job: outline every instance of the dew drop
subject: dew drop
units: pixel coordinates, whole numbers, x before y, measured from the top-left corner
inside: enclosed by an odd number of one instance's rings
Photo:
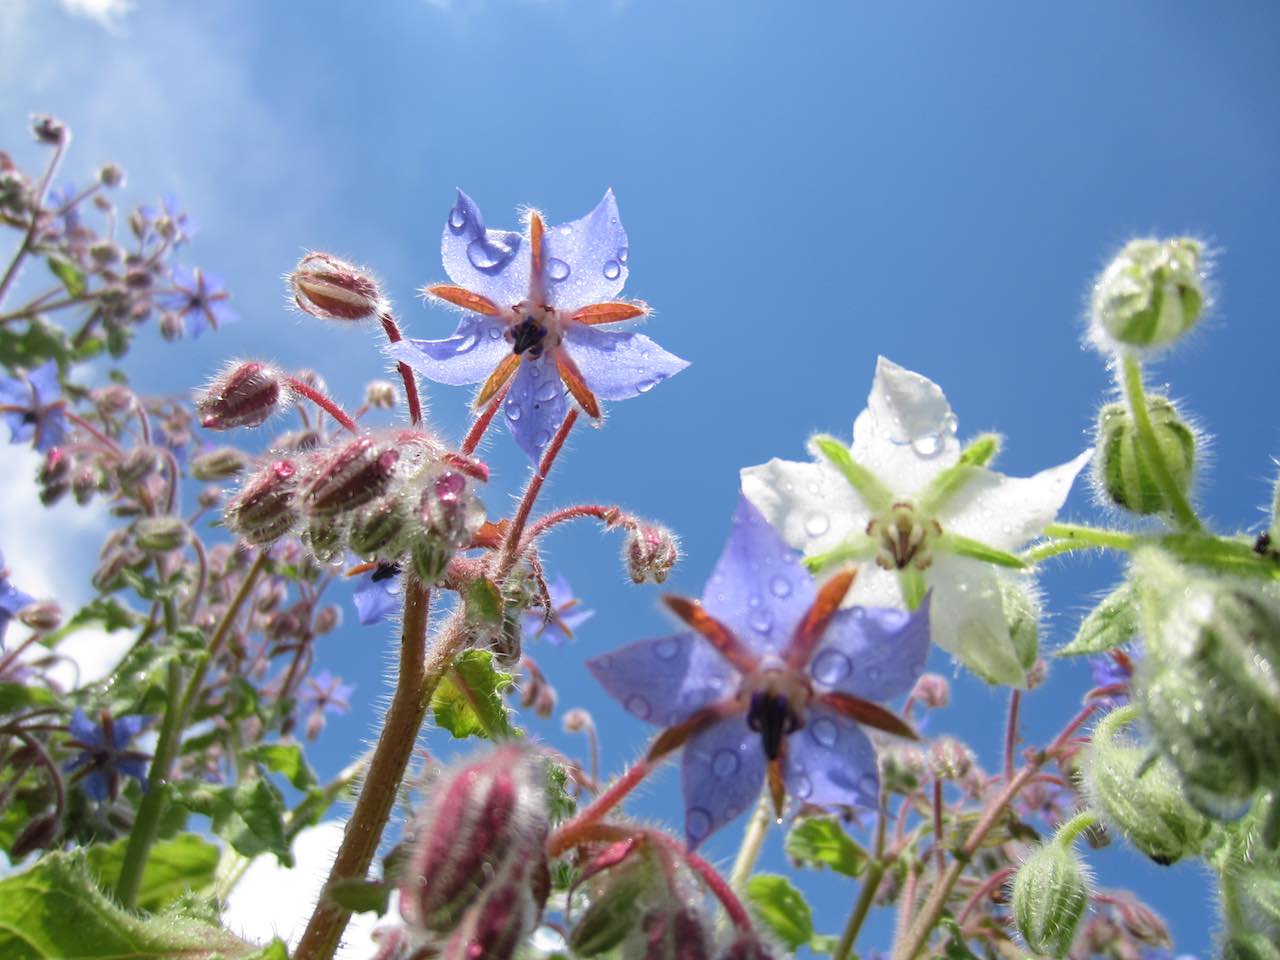
[[[712,822],[710,813],[702,807],[694,807],[688,809],[686,813],[686,829],[690,838],[695,841],[699,841],[707,836],[711,829]]]
[[[942,423],[944,432],[952,436],[956,435],[958,428],[958,421],[954,413],[949,413],[944,416]]]
[[[796,776],[792,785],[795,795],[803,800],[812,795],[813,790],[811,780],[805,775]]]
[[[713,757],[711,765],[712,771],[715,776],[722,778],[728,777],[737,772],[740,766],[740,760],[736,751],[728,749],[720,749]]]
[[[911,441],[911,447],[918,456],[925,458],[931,458],[938,455],[943,447],[943,439],[937,434],[928,434],[923,436],[915,438]]]
[[[620,263],[625,264],[628,262],[629,254],[629,248],[624,246],[619,248],[616,253],[616,258]]]
[[[621,271],[621,265],[616,259],[610,259],[605,262],[603,266],[603,274],[606,279],[613,280],[617,279],[620,275]]]
[[[448,221],[450,228],[456,232],[460,232],[467,222],[467,215],[465,210],[460,206],[455,206],[450,213]]]
[[[670,660],[674,658],[680,651],[680,641],[676,638],[668,638],[658,643],[654,648],[654,652],[659,659]]]
[[[499,340],[502,336],[502,331],[496,326],[491,326],[488,331],[488,335],[491,340]]]
[[[659,381],[658,379],[646,379],[638,383],[636,388],[639,394],[643,394],[652,390],[654,386],[656,386]]]
[[[751,627],[759,633],[764,634],[769,632],[773,624],[773,619],[771,613],[767,610],[761,609],[751,611],[748,617],[748,621]]]
[[[511,403],[506,406],[506,415],[510,421],[515,422],[519,420],[521,416],[521,410],[518,404]]]
[[[874,804],[879,790],[879,783],[877,777],[873,774],[868,773],[859,778],[857,790],[867,804]]]
[[[515,253],[514,247],[489,235],[472,240],[467,247],[467,258],[475,268],[485,273],[497,273],[511,260]]]
[[[825,513],[815,512],[809,515],[805,522],[804,527],[807,534],[814,537],[819,536],[827,532],[830,526],[829,519]]]
[[[636,694],[627,698],[625,705],[626,709],[634,715],[641,719],[648,719],[651,713],[651,707],[648,701],[642,696]]]
[[[547,380],[539,386],[535,392],[535,399],[541,402],[548,402],[554,399],[558,394],[559,390],[556,383],[550,380]]]
[[[454,346],[455,354],[458,355],[468,352],[475,348],[479,341],[479,335],[473,331],[463,336]]]
[[[769,581],[769,587],[770,591],[775,597],[782,598],[789,596],[792,592],[792,588],[790,582],[784,577],[780,575],[776,575]]]
[[[558,282],[567,279],[570,274],[570,267],[566,262],[558,258],[550,258],[547,263],[546,267],[547,273],[551,280]]]
[[[839,683],[852,673],[852,663],[846,655],[837,650],[829,648],[820,652],[814,660],[811,666],[811,672],[814,678],[823,684],[832,685]]]
[[[820,745],[829,748],[834,746],[839,737],[839,731],[834,721],[824,717],[820,717],[810,726],[810,733],[814,741]]]

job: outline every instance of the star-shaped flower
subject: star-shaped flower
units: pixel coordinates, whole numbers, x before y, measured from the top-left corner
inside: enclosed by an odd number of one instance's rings
[[[359,575],[353,598],[361,625],[369,626],[381,622],[398,610],[403,602],[401,592],[400,569],[398,565],[386,563],[358,563],[348,571],[348,576]]]
[[[1071,461],[1028,478],[1007,477],[983,467],[984,454],[962,459],[956,432],[957,422],[941,389],[932,381],[880,357],[867,407],[855,420],[851,449],[828,437],[816,437],[811,445],[819,462],[801,463],[777,460],[742,470],[743,492],[792,546],[801,549],[818,570],[828,563],[874,558],[875,564],[864,571],[844,603],[913,606],[928,589],[933,596],[932,640],[990,681],[1025,687],[1026,667],[1021,663],[1006,620],[1001,579],[1025,566],[1012,552],[1039,534],[1061,508],[1079,471],[1093,454],[1089,449]]]
[[[4,646],[4,639],[10,620],[20,612],[25,607],[35,602],[35,598],[16,588],[8,581],[9,572],[5,566],[3,553],[0,553],[0,651]]]
[[[408,340],[388,347],[390,353],[432,380],[451,385],[483,383],[474,401],[479,408],[510,383],[502,409],[516,442],[536,461],[567,413],[566,391],[587,415],[598,420],[601,415],[599,400],[621,400],[641,394],[689,365],[639,333],[600,328],[647,315],[645,304],[616,300],[628,276],[628,246],[612,190],[587,217],[548,229],[537,211],[528,215],[528,235],[486,229],[479,208],[460,190],[443,232],[442,252],[445,271],[454,284],[427,286],[426,293],[468,311],[451,337],[443,340]]]
[[[32,439],[36,450],[45,452],[61,443],[66,433],[66,401],[61,395],[56,361],[51,360],[27,374],[26,378],[0,377],[0,413],[10,429],[10,443],[23,443]]]
[[[238,321],[238,317],[228,304],[229,294],[219,278],[198,268],[192,270],[177,264],[172,270],[173,291],[157,295],[157,301],[163,309],[173,312],[184,321],[186,328],[193,338],[198,338],[206,328],[218,329],[224,325]]]
[[[305,728],[307,737],[311,739],[317,738],[325,726],[325,714],[342,715],[350,710],[350,698],[354,690],[354,685],[343,683],[340,678],[325,669],[313,677],[307,678],[306,684],[299,696],[300,706],[309,707],[309,713]]]
[[[766,779],[778,809],[786,792],[805,803],[831,806],[875,805],[879,788],[876,753],[859,723],[902,735],[913,735],[902,719],[874,703],[906,693],[923,671],[928,648],[927,602],[916,612],[860,607],[838,609],[855,575],[846,568],[817,586],[797,557],[751,504],[740,498],[731,536],[699,601],[668,595],[666,605],[692,629],[672,636],[636,643],[586,663],[608,692],[636,717],[667,728],[650,751],[652,757],[684,744],[682,775],[687,840],[692,848],[754,803]]]
[[[76,779],[82,779],[85,791],[94,801],[102,802],[109,797],[114,800],[118,796],[121,775],[135,777],[145,790],[149,755],[125,748],[156,718],[142,715],[126,715],[114,718],[104,710],[98,723],[91,722],[81,709],[77,709],[69,724],[72,739],[66,745],[80,750],[79,755],[64,767],[64,772],[76,774]]]
[[[575,597],[572,588],[561,573],[547,587],[550,601],[550,613],[542,608],[527,609],[521,615],[522,634],[529,639],[544,639],[556,646],[573,639],[575,629],[594,615],[594,611],[581,609],[581,600]]]

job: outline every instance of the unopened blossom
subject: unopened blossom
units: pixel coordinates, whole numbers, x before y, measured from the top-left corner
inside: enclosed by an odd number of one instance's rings
[[[36,451],[45,452],[62,443],[66,433],[66,401],[61,395],[56,361],[51,360],[29,373],[24,377],[0,377],[0,415],[9,427],[11,444],[32,441]]]
[[[237,321],[238,317],[228,304],[229,295],[220,279],[198,268],[191,270],[179,265],[173,268],[173,290],[156,296],[157,303],[164,309],[182,319],[187,330],[193,338],[198,338],[206,328],[218,329],[222,326]]]
[[[536,461],[568,413],[567,393],[590,418],[601,417],[600,400],[620,400],[643,394],[688,365],[639,333],[603,328],[647,315],[649,309],[642,303],[617,300],[628,275],[628,243],[611,190],[587,217],[548,229],[537,212],[530,213],[528,234],[486,229],[478,206],[460,190],[443,232],[442,251],[444,267],[453,285],[431,285],[425,292],[468,311],[451,337],[441,340],[410,340],[389,346],[389,353],[435,381],[451,385],[483,383],[474,401],[480,407],[509,385],[502,411],[517,444]]]
[[[142,715],[126,715],[115,717],[104,711],[95,724],[78,708],[69,723],[71,738],[66,745],[80,752],[64,768],[64,772],[74,774],[74,779],[81,781],[85,792],[94,800],[100,802],[118,797],[122,776],[134,777],[145,789],[149,754],[126,748],[156,718]]]
[[[26,607],[35,602],[35,598],[14,586],[9,580],[9,572],[5,565],[3,553],[0,553],[0,649],[3,649],[4,639],[10,620]]]
[[[754,804],[765,781],[779,811],[786,793],[803,803],[826,806],[875,806],[879,789],[876,752],[860,723],[905,736],[912,732],[896,715],[875,703],[906,693],[923,672],[928,648],[928,602],[915,612],[865,607],[839,608],[855,573],[844,568],[819,585],[813,581],[801,561],[750,503],[740,498],[731,535],[699,601],[668,595],[666,605],[692,629],[675,635],[639,642],[587,662],[608,693],[639,719],[667,728],[654,745],[657,752],[683,744],[682,778],[686,835],[691,848]]]
[[[811,445],[818,462],[800,463],[777,459],[742,471],[743,492],[792,546],[803,551],[813,568],[837,561],[869,560],[844,603],[913,606],[928,590],[932,595],[931,639],[988,681],[1024,687],[1027,675],[1008,625],[1001,580],[1025,566],[1013,553],[1037,535],[1055,518],[1092,450],[1029,478],[1006,477],[977,463],[962,463],[956,419],[941,389],[929,379],[880,357],[867,406],[854,422],[852,447],[818,436]]]
[[[561,573],[547,586],[551,609],[537,608],[524,611],[521,616],[522,633],[526,638],[547,640],[555,646],[573,639],[576,628],[594,615],[594,611],[581,609],[581,600],[574,596],[574,591]]]
[[[402,605],[400,570],[399,565],[388,563],[362,564],[353,598],[360,624],[367,626],[381,622],[393,614]]]

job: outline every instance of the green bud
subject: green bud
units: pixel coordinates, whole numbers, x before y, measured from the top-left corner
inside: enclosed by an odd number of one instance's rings
[[[1041,614],[1039,601],[1028,583],[1002,577],[1000,581],[1001,598],[1004,614],[1017,657],[1024,670],[1030,670],[1037,660],[1039,625]]]
[[[302,540],[319,563],[327,563],[342,555],[346,538],[345,525],[340,517],[330,516],[317,516],[312,518],[302,533]]]
[[[385,559],[391,559],[399,555],[409,531],[410,511],[403,498],[395,493],[381,498],[361,509],[352,521],[349,540],[350,549],[361,557],[379,556]]]
[[[1119,726],[1136,718],[1137,709],[1126,707],[1112,712],[1098,724],[1085,757],[1084,782],[1092,805],[1117,827],[1133,846],[1159,864],[1169,865],[1184,857],[1198,855],[1210,830],[1210,823],[1186,802],[1175,772],[1163,757],[1148,768],[1149,750],[1120,740],[1115,736]]]
[[[1089,882],[1086,866],[1070,846],[1052,840],[1031,852],[1019,868],[1013,881],[1012,908],[1016,925],[1028,948],[1035,953],[1057,958],[1065,957],[1070,949],[1089,901]]]
[[[1097,435],[1098,453],[1093,462],[1094,483],[1112,504],[1139,515],[1149,515],[1169,510],[1169,505],[1139,442],[1137,431],[1128,407],[1122,403],[1110,403],[1100,410]],[[1148,397],[1148,411],[1156,443],[1176,485],[1184,494],[1189,490],[1195,465],[1196,435],[1189,425],[1179,418],[1176,408],[1167,398],[1157,395]]]
[[[648,857],[633,855],[595,877],[590,883],[590,903],[579,916],[571,931],[568,939],[573,955],[586,958],[597,956],[616,947],[639,926],[640,917],[647,902],[652,901],[657,879]]]
[[[1263,935],[1247,934],[1233,937],[1223,944],[1221,955],[1224,960],[1280,960],[1280,946]]]
[[[221,447],[195,457],[191,460],[191,474],[195,479],[205,482],[216,481],[231,478],[241,473],[247,465],[248,459],[244,453],[232,447]]]
[[[189,533],[187,525],[178,517],[167,516],[144,517],[137,520],[133,527],[134,540],[141,549],[150,553],[164,553],[180,548],[186,543]]]
[[[1134,695],[1158,744],[1182,778],[1189,799],[1211,816],[1221,817],[1237,812],[1260,787],[1280,782],[1280,609],[1251,583],[1192,576],[1158,550],[1147,548],[1138,554],[1133,567],[1142,611],[1146,653],[1135,676]]]
[[[1136,239],[1127,244],[1096,280],[1092,295],[1092,335],[1099,344],[1115,343],[1138,348],[1157,348],[1168,345],[1191,329],[1199,318],[1205,301],[1204,280],[1201,268],[1202,246],[1197,240],[1183,237],[1159,241],[1152,238]]]

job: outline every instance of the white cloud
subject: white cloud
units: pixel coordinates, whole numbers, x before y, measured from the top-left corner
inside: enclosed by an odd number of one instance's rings
[[[59,0],[62,7],[70,13],[94,20],[109,29],[117,29],[123,25],[123,21],[135,6],[134,0]]]
[[[223,922],[230,930],[250,940],[265,943],[275,937],[285,940],[292,950],[296,946],[317,901],[343,834],[344,824],[336,821],[327,821],[301,832],[294,844],[295,868],[282,868],[273,856],[260,857],[252,863],[227,899]],[[369,935],[378,921],[371,913],[353,915],[337,957],[343,960],[367,960],[377,949]]]

